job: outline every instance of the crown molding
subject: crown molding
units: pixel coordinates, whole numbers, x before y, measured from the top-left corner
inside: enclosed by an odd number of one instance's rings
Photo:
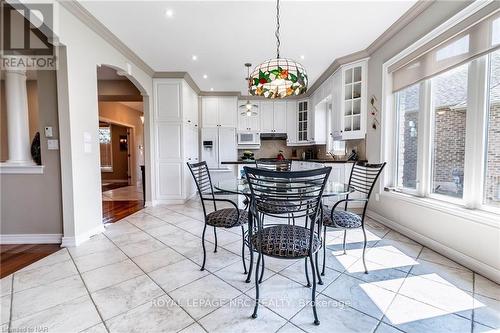
[[[225,96],[241,98],[241,92],[237,91],[202,91],[200,94],[200,96]]]
[[[198,95],[202,94],[202,91],[188,72],[153,72],[155,73],[151,76],[154,78],[161,78],[180,79],[184,79],[187,83]]]
[[[370,55],[376,51],[384,44],[393,37],[406,26],[427,9],[436,1],[434,0],[419,0],[409,9],[395,22],[386,30],[373,42],[364,50]]]
[[[155,71],[134,52],[106,27],[78,2],[73,0],[57,0],[61,5],[105,40],[109,43],[123,55],[138,67],[152,77]]]

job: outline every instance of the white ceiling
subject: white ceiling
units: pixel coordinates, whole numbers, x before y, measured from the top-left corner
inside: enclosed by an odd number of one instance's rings
[[[202,91],[208,91],[212,88],[216,91],[241,91],[246,95],[246,70],[243,64],[249,62],[255,65],[276,55],[275,24],[275,1],[100,1],[79,1],[90,12],[156,71],[188,71]],[[308,72],[311,85],[335,59],[366,48],[412,6],[417,0],[398,1],[285,1],[281,0],[281,56],[294,59],[302,63]],[[167,9],[174,13],[170,19],[165,14]],[[192,55],[197,55],[198,61],[192,61]],[[203,79],[205,73],[209,78]]]

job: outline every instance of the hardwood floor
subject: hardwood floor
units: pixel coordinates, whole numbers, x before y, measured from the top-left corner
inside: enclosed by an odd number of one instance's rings
[[[59,244],[19,244],[5,245],[0,245],[0,278],[7,276],[45,257],[61,249]],[[113,223],[142,209],[143,207],[143,201],[103,201],[103,223]]]
[[[103,209],[103,224],[109,223],[113,223],[144,208],[143,205],[143,201],[102,201]]]
[[[7,276],[51,254],[61,249],[59,244],[13,244],[5,245],[0,245],[0,278]]]

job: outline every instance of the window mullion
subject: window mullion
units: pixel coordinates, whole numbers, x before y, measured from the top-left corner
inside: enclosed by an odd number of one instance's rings
[[[418,152],[417,175],[417,191],[418,195],[424,197],[429,195],[431,178],[431,160],[432,138],[432,125],[431,112],[432,108],[431,87],[431,80],[424,80],[420,86],[420,109],[418,129],[419,133],[418,140]]]
[[[471,62],[469,66],[469,73],[468,80],[471,84],[468,85],[468,103],[466,117],[466,130],[465,151],[464,174],[464,202],[466,207],[471,209],[480,207],[482,203],[484,180],[484,175],[485,161],[484,156],[486,140],[485,140],[487,108],[487,98],[488,56],[483,56]]]

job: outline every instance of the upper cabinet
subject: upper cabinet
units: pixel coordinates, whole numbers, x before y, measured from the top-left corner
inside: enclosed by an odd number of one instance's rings
[[[258,101],[251,101],[252,104],[257,105],[257,107],[254,111],[258,112],[256,115],[248,116],[244,113],[242,113],[244,109],[239,108],[240,105],[246,104],[246,99],[245,101],[239,100],[238,103],[238,109],[237,113],[238,121],[237,131],[260,132],[260,106]]]
[[[309,141],[309,114],[308,110],[309,102],[308,100],[304,100],[297,103],[297,119],[298,123],[297,132],[297,143],[305,143]]]
[[[297,144],[298,139],[297,135],[298,127],[297,109],[297,105],[296,101],[291,100],[286,102],[286,125],[287,141],[287,145],[293,145]]]
[[[263,133],[286,133],[287,128],[286,124],[287,118],[286,106],[286,102],[282,101],[278,102],[261,102],[259,111],[260,115],[261,131]]]
[[[367,104],[366,106],[367,95],[367,62],[365,61],[360,62],[348,65],[342,67],[342,99],[341,111],[342,138],[343,140],[354,139],[361,139],[365,138],[366,130]]]
[[[202,121],[203,127],[224,127],[237,128],[237,97],[211,97],[202,97]]]

